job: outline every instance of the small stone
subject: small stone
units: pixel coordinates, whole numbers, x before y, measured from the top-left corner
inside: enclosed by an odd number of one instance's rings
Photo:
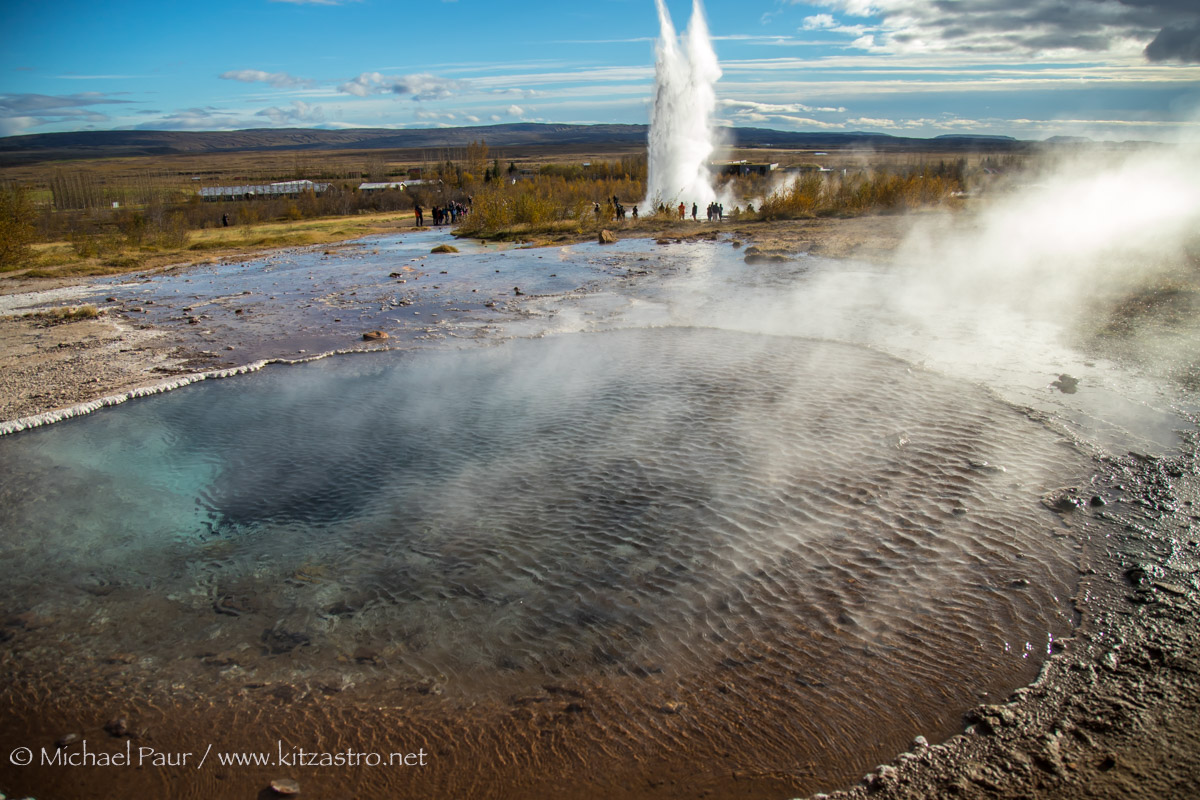
[[[109,720],[104,726],[104,730],[114,737],[119,738],[129,735],[129,727],[126,719],[122,717]]]
[[[297,781],[290,779],[273,779],[270,784],[270,789],[279,795],[291,796],[300,794],[300,787]]]
[[[226,651],[221,653],[206,653],[201,656],[201,662],[207,666],[211,666],[220,668],[232,666],[237,663],[236,657],[236,653],[230,651]]]
[[[1079,380],[1067,374],[1061,374],[1056,381],[1052,382],[1051,386],[1066,394],[1074,394],[1077,390]]]
[[[459,251],[456,247],[446,244],[435,246],[430,252],[433,254],[441,254],[458,253]]]
[[[7,625],[13,628],[17,628],[28,631],[34,631],[49,626],[51,622],[49,618],[42,616],[31,611],[27,611],[13,615],[7,621]]]
[[[365,340],[377,340],[388,339],[389,336],[386,332],[378,330],[372,330],[374,331],[369,331],[362,334],[362,338]]]
[[[518,288],[520,287],[514,287],[513,290],[514,295],[518,296],[522,296],[525,294]]]
[[[57,749],[65,749],[81,739],[80,735],[76,733],[68,733],[56,740],[55,745]]]
[[[353,654],[353,659],[359,663],[375,663],[381,657],[377,650],[367,647],[358,647]]]
[[[685,706],[685,704],[677,701],[668,701],[660,706],[658,710],[662,713],[667,714],[677,714],[681,712]]]
[[[1177,596],[1187,596],[1189,592],[1186,587],[1176,584],[1159,581],[1154,581],[1152,586],[1164,592]]]
[[[896,780],[897,776],[897,770],[888,764],[877,768],[875,772],[864,777],[864,782],[867,786],[869,792],[879,791],[885,788]]]
[[[1101,507],[1107,504],[1104,498],[1099,495],[1094,495],[1090,501],[1090,505],[1094,507]]]
[[[919,735],[912,741],[912,746],[915,748],[928,748],[929,744],[928,740],[923,735]]]
[[[1073,490],[1069,489],[1061,489],[1045,494],[1041,501],[1046,508],[1059,513],[1067,513],[1075,511],[1082,505],[1081,501],[1073,495]]]
[[[610,231],[606,229],[600,231],[598,238],[598,244],[609,244],[616,243],[618,240],[616,236]]]

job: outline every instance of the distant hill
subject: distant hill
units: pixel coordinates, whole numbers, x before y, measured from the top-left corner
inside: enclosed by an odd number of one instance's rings
[[[464,147],[472,141],[485,140],[490,147],[541,145],[639,146],[647,142],[648,126],[616,124],[580,125],[521,123],[502,125],[422,129],[254,129],[225,132],[191,132],[134,130],[49,133],[0,138],[0,165],[87,158],[258,151],[348,150]],[[1032,144],[1007,137],[950,136],[922,139],[863,132],[838,133],[794,132],[742,127],[722,129],[727,143],[740,147],[771,147],[783,149],[858,149],[919,151],[924,150],[950,151],[1022,149]]]

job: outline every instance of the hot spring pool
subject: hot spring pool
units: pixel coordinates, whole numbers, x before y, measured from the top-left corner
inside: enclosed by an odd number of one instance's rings
[[[202,384],[0,440],[3,500],[0,504],[0,603],[14,619],[0,648],[20,687],[5,696],[12,713],[29,717],[21,702],[55,692],[153,706],[185,692],[193,702],[235,710],[272,696],[291,733],[351,742],[401,719],[442,751],[443,773],[353,775],[376,786],[537,794],[530,758],[551,787],[584,763],[595,791],[636,796],[641,773],[677,776],[687,787],[712,788],[735,772],[804,774],[815,790],[846,780],[902,748],[913,735],[953,731],[963,708],[1031,680],[1053,639],[1070,631],[1078,544],[1040,500],[1046,491],[1089,472],[1087,458],[1042,425],[975,388],[855,345],[697,329],[663,328],[562,336],[469,350],[343,357]],[[358,721],[329,732],[328,718]]]

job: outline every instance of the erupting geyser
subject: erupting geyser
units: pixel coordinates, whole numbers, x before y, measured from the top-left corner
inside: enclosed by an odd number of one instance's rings
[[[657,47],[654,102],[651,109],[649,139],[647,196],[642,206],[652,209],[663,203],[673,206],[679,203],[706,205],[716,199],[708,164],[715,148],[712,116],[716,105],[715,84],[722,74],[714,51],[700,0],[694,0],[691,19],[683,37],[678,37],[663,0],[656,0],[661,29]]]

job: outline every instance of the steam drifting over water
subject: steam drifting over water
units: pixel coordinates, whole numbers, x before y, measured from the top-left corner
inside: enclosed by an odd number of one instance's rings
[[[715,83],[721,76],[721,70],[713,49],[702,5],[699,0],[694,0],[692,15],[687,29],[682,37],[677,36],[664,0],[656,0],[660,24],[660,36],[656,46],[657,51],[654,99],[650,120],[647,193],[643,206],[654,208],[661,202],[672,206],[680,203],[706,205],[716,199],[708,164],[715,149],[715,135],[712,119],[716,104]]]
[[[21,632],[19,661],[26,687],[43,697],[58,683],[63,663],[87,664],[69,677],[81,692],[119,675],[126,692],[153,699],[164,678],[222,702],[247,686],[340,686],[320,706],[402,704],[404,725],[436,731],[429,742],[455,740],[470,762],[421,779],[426,796],[537,797],[546,793],[465,792],[456,782],[536,753],[537,726],[504,726],[531,708],[568,718],[571,762],[559,773],[538,763],[539,775],[561,781],[578,772],[579,753],[612,783],[679,763],[820,764],[824,783],[842,782],[861,768],[840,742],[872,742],[868,762],[886,757],[918,731],[946,731],[981,688],[997,692],[1033,677],[1037,655],[1068,631],[1075,546],[1038,499],[1056,477],[1086,469],[1085,461],[1040,424],[967,385],[853,345],[698,329],[658,328],[517,341],[499,348],[333,359],[194,387],[0,441],[0,554],[12,571],[0,589],[0,608],[28,608],[56,624]],[[610,754],[652,752],[665,741],[664,767]],[[297,703],[286,728],[312,727],[308,704]],[[717,785],[701,772],[696,787]]]

